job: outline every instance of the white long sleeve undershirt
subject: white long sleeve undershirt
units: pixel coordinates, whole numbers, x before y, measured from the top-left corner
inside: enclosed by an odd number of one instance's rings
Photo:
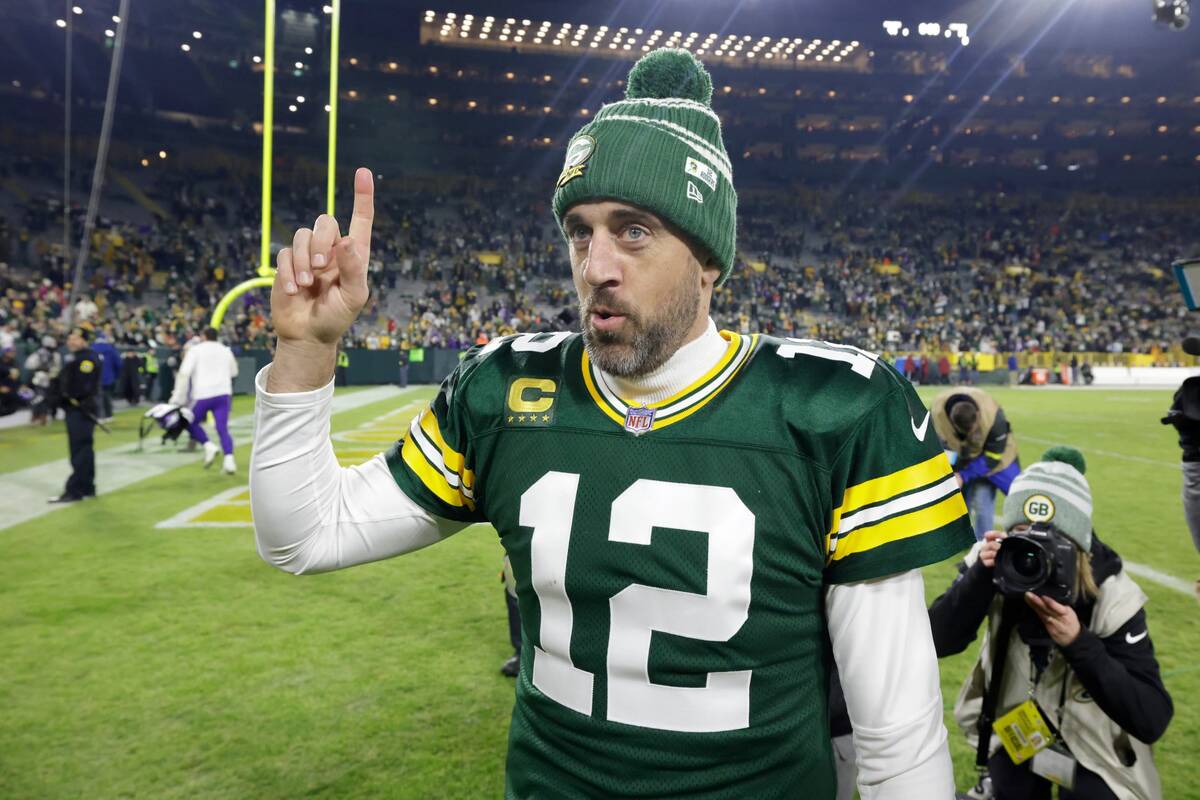
[[[295,574],[323,572],[403,554],[432,544],[462,529],[464,524],[433,517],[399,489],[382,455],[356,467],[342,468],[337,462],[329,437],[333,384],[305,393],[272,394],[265,391],[267,366],[256,377],[256,438],[250,468],[251,505],[259,554],[271,565]],[[916,570],[879,579],[828,587],[826,595],[827,623],[854,733],[862,800],[905,800],[954,797],[953,771],[947,744],[935,651],[925,606],[922,576]],[[648,386],[608,377],[626,399],[646,403],[666,397],[709,369],[724,350],[724,342],[711,324],[707,332],[675,353],[654,375],[671,377]]]

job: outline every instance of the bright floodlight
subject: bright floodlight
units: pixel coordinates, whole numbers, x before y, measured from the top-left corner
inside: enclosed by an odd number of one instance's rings
[[[1153,18],[1156,23],[1168,26],[1173,30],[1180,31],[1186,28],[1190,21],[1190,7],[1189,0],[1152,0],[1153,6]]]

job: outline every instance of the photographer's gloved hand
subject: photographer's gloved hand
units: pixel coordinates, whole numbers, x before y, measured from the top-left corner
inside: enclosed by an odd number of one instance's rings
[[[1027,592],[1025,596],[1026,602],[1035,612],[1053,641],[1060,647],[1066,647],[1075,642],[1082,630],[1082,626],[1074,609],[1070,606],[1064,605],[1050,598]]]

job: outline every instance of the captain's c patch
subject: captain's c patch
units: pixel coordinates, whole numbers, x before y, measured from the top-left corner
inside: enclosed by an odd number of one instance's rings
[[[545,426],[553,423],[557,387],[556,382],[548,378],[518,377],[510,380],[506,394],[505,423],[514,426]]]

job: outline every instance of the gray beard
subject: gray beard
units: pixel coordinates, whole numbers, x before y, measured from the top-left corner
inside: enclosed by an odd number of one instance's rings
[[[689,288],[676,294],[656,317],[644,320],[627,316],[626,327],[631,328],[633,333],[615,333],[596,331],[591,328],[589,306],[603,296],[601,290],[587,301],[580,303],[581,329],[589,359],[603,372],[623,378],[635,378],[648,374],[663,365],[679,348],[696,319],[700,298],[700,287],[691,282]]]

